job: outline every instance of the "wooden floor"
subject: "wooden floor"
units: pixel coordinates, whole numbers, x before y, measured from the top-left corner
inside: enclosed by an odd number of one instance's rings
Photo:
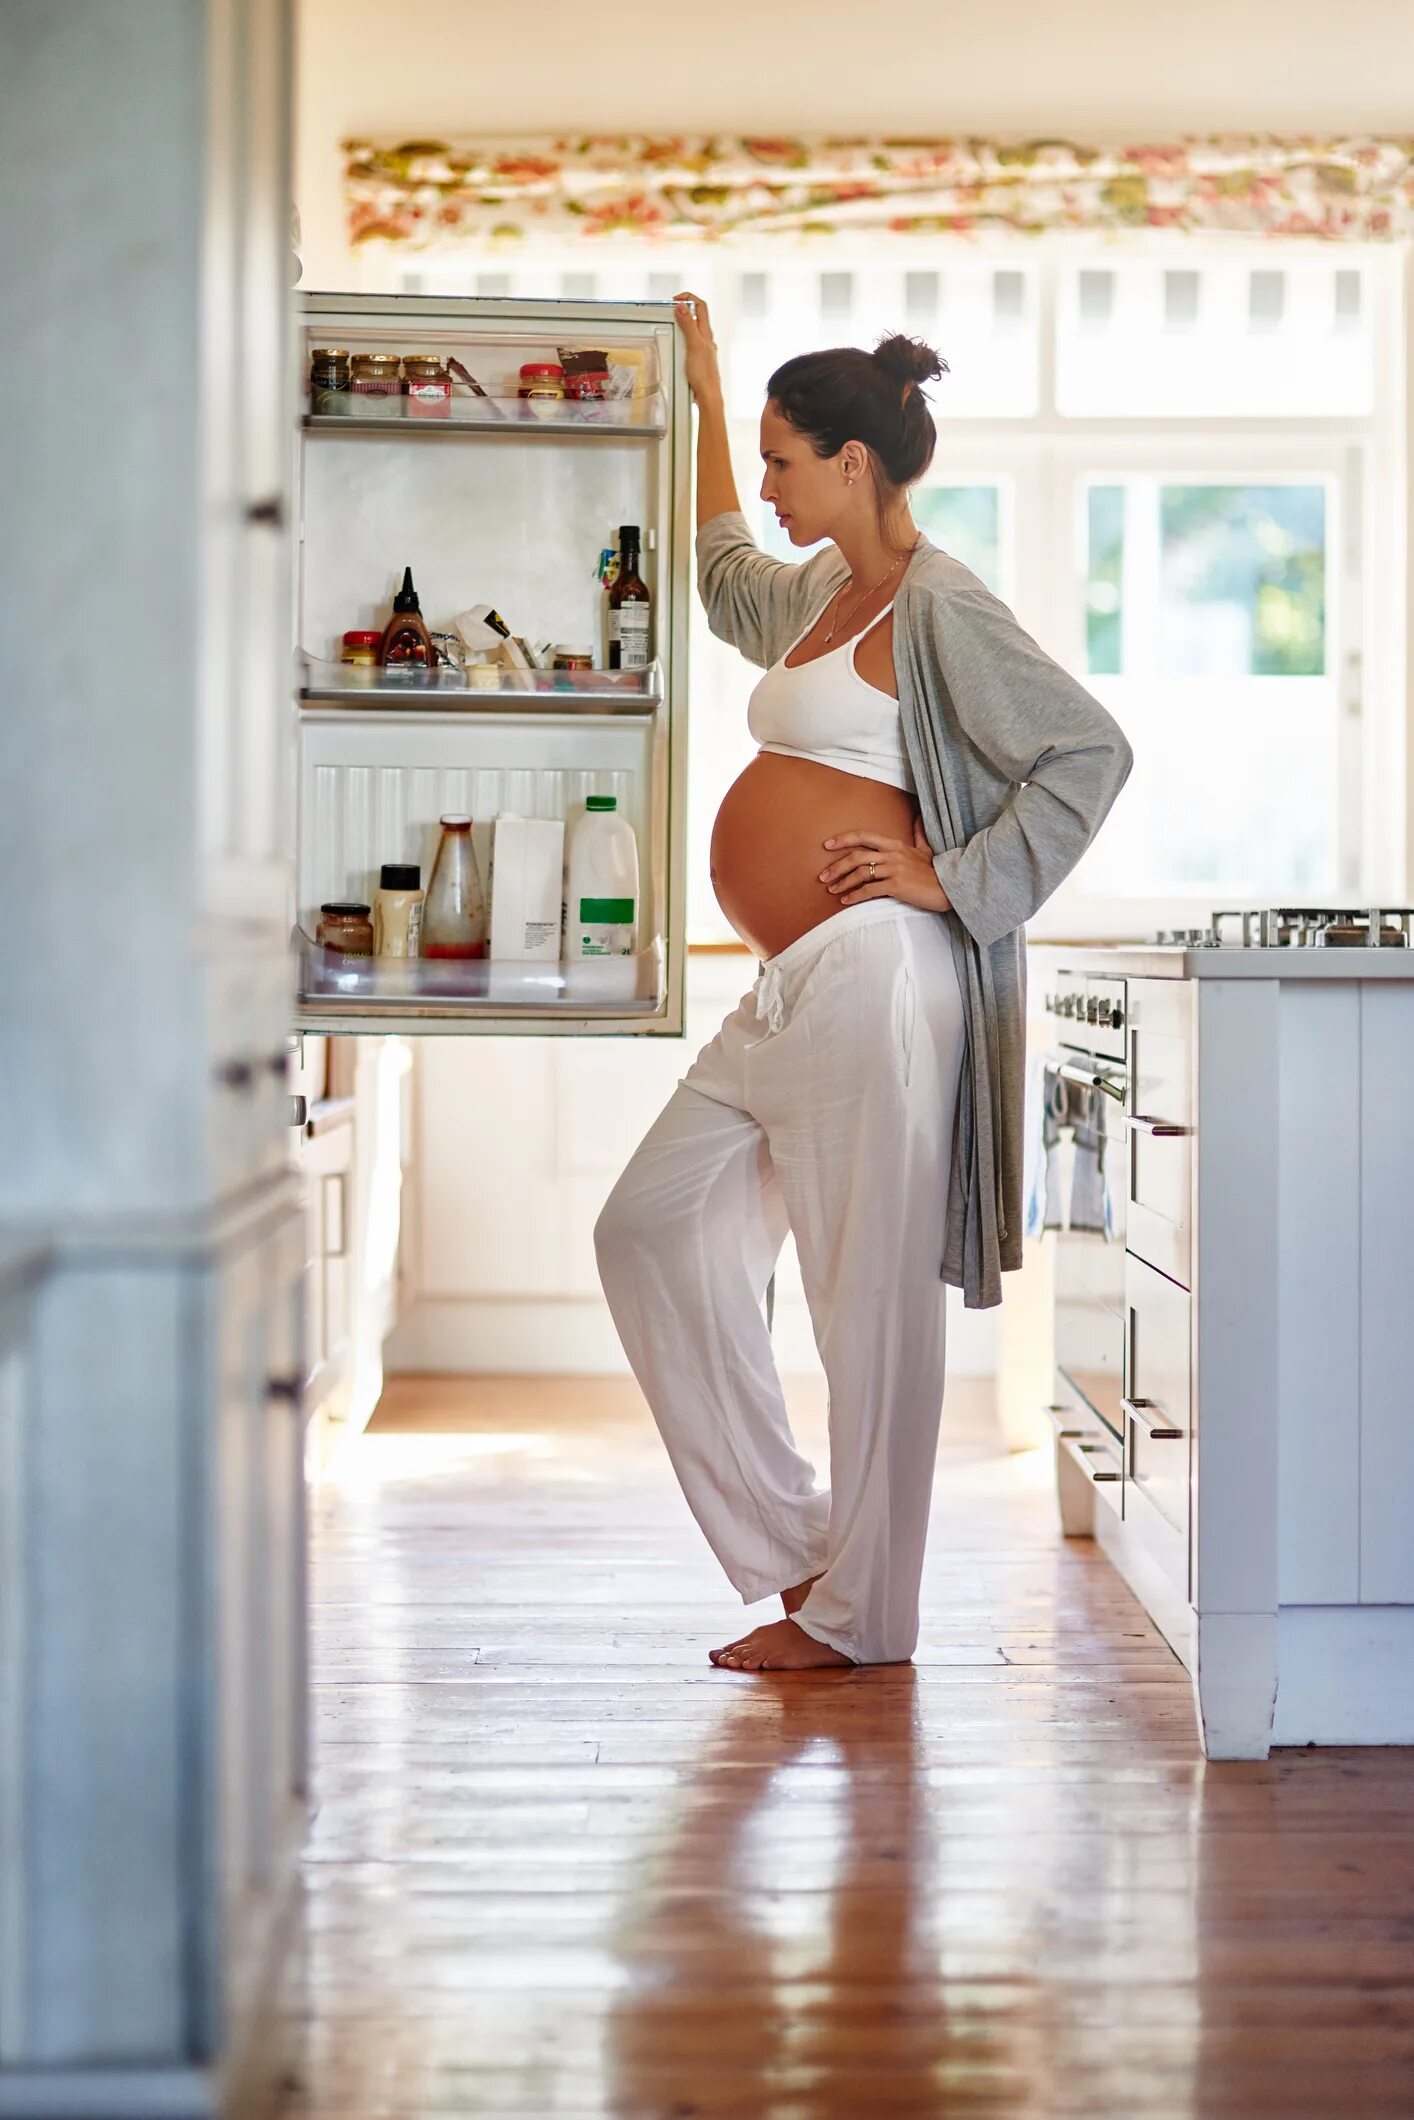
[[[678,1494],[637,1393],[615,1380],[404,1381],[342,1477],[315,1490],[317,1808],[309,1841],[304,1929],[282,1990],[299,2048],[284,2120],[409,2120],[422,2114],[888,2120],[897,2115],[1331,2116],[1414,2113],[1414,1753],[1279,1753],[1268,1765],[1204,1765],[1185,1674],[1092,1545],[1060,1541],[1042,1457],[1001,1458],[983,1442],[946,1442],[940,1460],[919,1654],[914,1667],[756,1678],[710,1668],[704,1651],[754,1622],[727,1588]],[[818,1405],[796,1418],[806,1447],[820,1436]]]

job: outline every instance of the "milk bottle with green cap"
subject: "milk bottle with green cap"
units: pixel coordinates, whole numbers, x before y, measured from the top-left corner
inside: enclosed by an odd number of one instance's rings
[[[618,813],[616,796],[591,794],[569,832],[566,873],[564,957],[572,960],[634,953],[639,891],[638,851],[633,825]]]

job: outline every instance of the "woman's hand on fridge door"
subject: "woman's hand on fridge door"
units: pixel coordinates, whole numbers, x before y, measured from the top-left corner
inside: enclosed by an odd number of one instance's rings
[[[821,873],[821,879],[842,906],[872,898],[889,896],[927,911],[947,912],[951,905],[933,866],[933,855],[919,819],[915,817],[911,844],[870,831],[841,831],[822,844],[837,857]]]
[[[723,395],[717,347],[713,337],[707,304],[701,297],[690,292],[681,292],[673,298],[676,320],[684,342],[687,380],[698,408],[719,404]]]

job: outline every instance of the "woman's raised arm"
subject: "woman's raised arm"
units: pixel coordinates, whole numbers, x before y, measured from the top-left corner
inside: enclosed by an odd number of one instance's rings
[[[720,367],[707,306],[701,297],[685,292],[675,297],[676,317],[684,339],[687,378],[699,415],[697,463],[697,527],[719,515],[741,510],[730,458]]]

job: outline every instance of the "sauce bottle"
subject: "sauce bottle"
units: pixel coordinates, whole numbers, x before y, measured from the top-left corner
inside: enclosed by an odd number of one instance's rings
[[[487,922],[485,901],[472,840],[472,818],[461,815],[444,815],[440,821],[442,830],[423,909],[421,952],[423,958],[481,959],[486,953]]]
[[[609,668],[646,670],[649,662],[650,594],[639,574],[640,530],[638,525],[624,525],[620,527],[620,563],[617,576],[608,592],[608,638]]]
[[[380,871],[380,885],[374,901],[374,955],[382,957],[417,958],[421,953],[421,934],[424,903],[420,866],[413,864],[382,864]]]
[[[380,660],[384,667],[397,672],[430,671],[435,668],[436,657],[413,584],[410,567],[406,567],[402,586],[395,597],[392,616],[382,638]]]

